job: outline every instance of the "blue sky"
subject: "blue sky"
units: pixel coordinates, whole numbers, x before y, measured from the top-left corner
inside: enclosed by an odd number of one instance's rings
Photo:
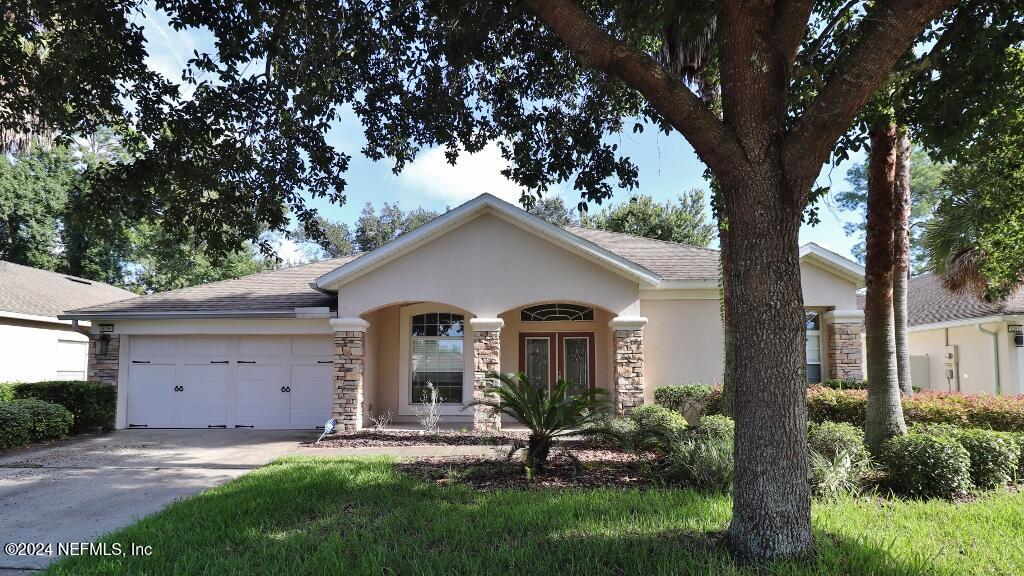
[[[323,200],[311,202],[326,218],[354,222],[365,203],[396,202],[406,210],[420,206],[437,211],[456,206],[484,191],[516,203],[521,191],[499,173],[506,165],[494,145],[475,155],[463,155],[457,166],[448,165],[440,149],[426,149],[398,175],[392,174],[390,161],[374,162],[359,154],[363,139],[360,125],[351,114],[343,114],[342,119],[329,135],[330,144],[354,156],[347,174],[347,202],[341,207]],[[678,134],[665,135],[652,128],[637,134],[624,134],[611,137],[639,167],[639,193],[648,194],[660,201],[673,199],[686,190],[696,187],[708,189],[703,177],[704,167],[686,141]],[[208,32],[200,30],[177,32],[169,28],[165,14],[148,7],[138,23],[144,27],[148,42],[149,64],[172,80],[180,81],[181,71],[194,51],[214,52],[213,39]],[[821,221],[817,226],[803,226],[800,243],[814,242],[848,257],[857,239],[846,235],[842,225],[856,216],[840,213],[832,200],[836,192],[848,189],[844,176],[853,163],[863,161],[863,154],[857,154],[849,161],[836,167],[825,166],[818,184],[831,185],[832,193],[824,201],[819,214]],[[548,192],[563,197],[569,205],[575,205],[580,198],[569,182]],[[630,191],[618,190],[610,202],[616,203],[628,198]],[[287,260],[293,259],[290,254],[281,254]]]

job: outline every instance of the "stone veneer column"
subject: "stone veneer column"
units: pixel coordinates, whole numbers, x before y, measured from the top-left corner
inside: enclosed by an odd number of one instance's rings
[[[500,372],[500,331],[504,324],[503,320],[499,318],[474,318],[469,320],[470,328],[473,332],[474,338],[473,352],[474,356],[474,369],[473,400],[482,400],[487,396],[485,389],[493,383],[487,376],[488,371]],[[492,409],[484,406],[476,405],[473,412],[473,427],[475,431],[488,432],[494,432],[499,431],[501,427],[500,414],[495,414]]]
[[[863,312],[858,310],[848,311],[835,310],[825,313],[823,318],[827,324],[828,352],[826,376],[830,379],[852,379],[859,380],[863,379],[863,359],[862,336],[864,329]]]
[[[333,405],[332,416],[341,430],[351,432],[360,430],[363,425],[363,393],[365,366],[365,338],[368,322],[359,318],[339,318],[329,320],[334,332],[333,374]]]
[[[644,384],[643,369],[644,365],[643,342],[643,328],[647,322],[647,317],[624,317],[620,316],[610,320],[609,325],[614,332],[615,350],[615,359],[614,388],[612,392],[615,414],[622,415],[630,413],[634,408],[643,404]]]
[[[87,373],[87,380],[113,385],[117,385],[118,380],[119,368],[120,336],[116,334],[94,334],[89,334],[89,343]],[[104,354],[104,340],[106,340],[106,349]]]

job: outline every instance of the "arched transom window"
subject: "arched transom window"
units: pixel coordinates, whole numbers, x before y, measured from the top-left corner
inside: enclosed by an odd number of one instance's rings
[[[522,309],[521,314],[521,321],[537,322],[574,321],[594,321],[594,312],[593,308],[573,304],[563,303],[550,303],[532,306]]]

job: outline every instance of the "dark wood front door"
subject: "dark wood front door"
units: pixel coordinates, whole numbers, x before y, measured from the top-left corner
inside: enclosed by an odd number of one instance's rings
[[[583,390],[594,387],[595,355],[594,332],[520,332],[520,368],[535,385],[551,389],[558,380],[565,379],[570,382],[572,390]]]

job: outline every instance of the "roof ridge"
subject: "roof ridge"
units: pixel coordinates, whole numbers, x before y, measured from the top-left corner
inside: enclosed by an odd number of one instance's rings
[[[571,229],[575,229],[595,231],[601,233],[621,236],[666,244],[673,246],[679,246],[716,253],[720,253],[720,250],[708,247],[703,247],[685,243],[642,236],[634,234],[613,231],[596,228],[591,228],[583,226],[567,225],[562,227],[572,233]]]

